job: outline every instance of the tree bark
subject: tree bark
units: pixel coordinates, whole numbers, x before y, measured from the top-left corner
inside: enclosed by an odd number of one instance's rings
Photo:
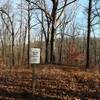
[[[28,48],[27,52],[28,56],[28,69],[30,66],[30,2],[28,2]]]
[[[58,0],[56,1],[57,0],[52,0],[53,4],[53,7],[51,15],[52,17],[52,26],[51,35],[50,48],[51,46],[50,51],[50,63],[54,63],[54,39],[55,29],[56,15],[57,8],[58,4]]]
[[[90,41],[91,27],[91,18],[92,4],[92,0],[89,0],[88,14],[88,24],[87,29],[88,27],[87,34],[87,46],[86,59],[86,68],[89,68],[90,66],[90,53],[89,55],[90,51]]]

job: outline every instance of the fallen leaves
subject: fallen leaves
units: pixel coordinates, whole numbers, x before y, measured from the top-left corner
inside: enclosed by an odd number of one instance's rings
[[[36,80],[35,81],[35,94],[39,96],[42,95],[40,96],[59,98],[59,100],[81,100],[85,98],[87,98],[91,100],[95,99],[95,98],[99,100],[100,96],[99,97],[100,91],[100,76],[99,74],[95,76],[95,73],[91,72],[88,72],[78,69],[77,70],[73,68],[64,70],[61,68],[57,68],[49,65],[49,67],[47,66],[42,67],[38,68],[35,69]],[[2,71],[1,69],[0,80],[0,91],[3,90],[10,94],[11,93],[16,93],[13,95],[19,94],[20,96],[24,93],[28,94],[32,94],[32,71],[30,70],[20,70],[16,71],[16,70],[11,71],[11,73],[6,74],[6,71]],[[24,100],[30,100],[28,99],[24,98],[26,99]]]

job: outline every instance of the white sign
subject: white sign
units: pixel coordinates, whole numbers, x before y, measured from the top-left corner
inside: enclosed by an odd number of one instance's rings
[[[33,64],[39,64],[40,62],[40,48],[31,48],[30,53],[30,63]]]

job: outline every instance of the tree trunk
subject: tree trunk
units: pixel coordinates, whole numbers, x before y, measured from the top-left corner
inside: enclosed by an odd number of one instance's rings
[[[55,29],[56,15],[57,8],[58,4],[58,0],[56,1],[54,0],[53,3],[53,7],[51,15],[52,17],[52,27],[51,34],[50,47],[51,47],[50,50],[50,63],[54,63],[54,58],[55,60],[54,53],[54,39]]]
[[[28,2],[28,48],[27,52],[28,56],[28,69],[30,66],[30,2]]]
[[[14,45],[15,39],[14,34],[13,23],[12,24],[12,66],[14,67],[15,66],[14,53]]]
[[[90,51],[90,40],[91,26],[91,16],[92,4],[92,0],[89,0],[88,14],[88,24],[87,29],[88,27],[87,34],[87,46],[86,59],[86,68],[89,68],[90,66],[90,53],[89,55]]]
[[[48,49],[49,43],[48,45],[49,41],[47,40],[46,39],[46,44],[45,51],[46,55],[45,56],[45,63],[48,64]]]

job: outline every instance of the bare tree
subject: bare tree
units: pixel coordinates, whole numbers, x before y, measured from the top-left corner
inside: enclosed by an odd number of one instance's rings
[[[15,43],[14,39],[15,41],[14,34],[14,29],[13,22],[13,18],[10,17],[9,13],[8,13],[2,8],[0,8],[1,13],[6,15],[9,20],[11,27],[11,32],[9,28],[9,27],[5,21],[2,15],[2,18],[3,20],[8,29],[11,33],[12,37],[12,66],[16,65],[15,64],[14,57],[14,41]],[[14,16],[13,15],[13,17],[14,17]]]
[[[48,11],[46,3],[44,7],[39,6],[41,5],[41,2],[38,1],[34,2],[30,2],[35,6],[35,10],[36,9],[42,10],[47,17],[48,18],[47,22],[48,20],[49,24],[48,30],[51,30],[50,33],[47,34],[50,34],[50,41],[49,39],[50,43],[50,63],[53,63],[54,61],[54,57],[55,59],[54,54],[54,37],[56,32],[56,28],[55,27],[57,22],[60,18],[61,17],[66,6],[70,5],[71,4],[77,0],[74,0],[70,2],[69,3],[65,0],[64,1],[63,5],[60,7],[59,6],[60,1],[58,0],[50,0],[52,4],[52,8],[50,13],[50,11]]]

